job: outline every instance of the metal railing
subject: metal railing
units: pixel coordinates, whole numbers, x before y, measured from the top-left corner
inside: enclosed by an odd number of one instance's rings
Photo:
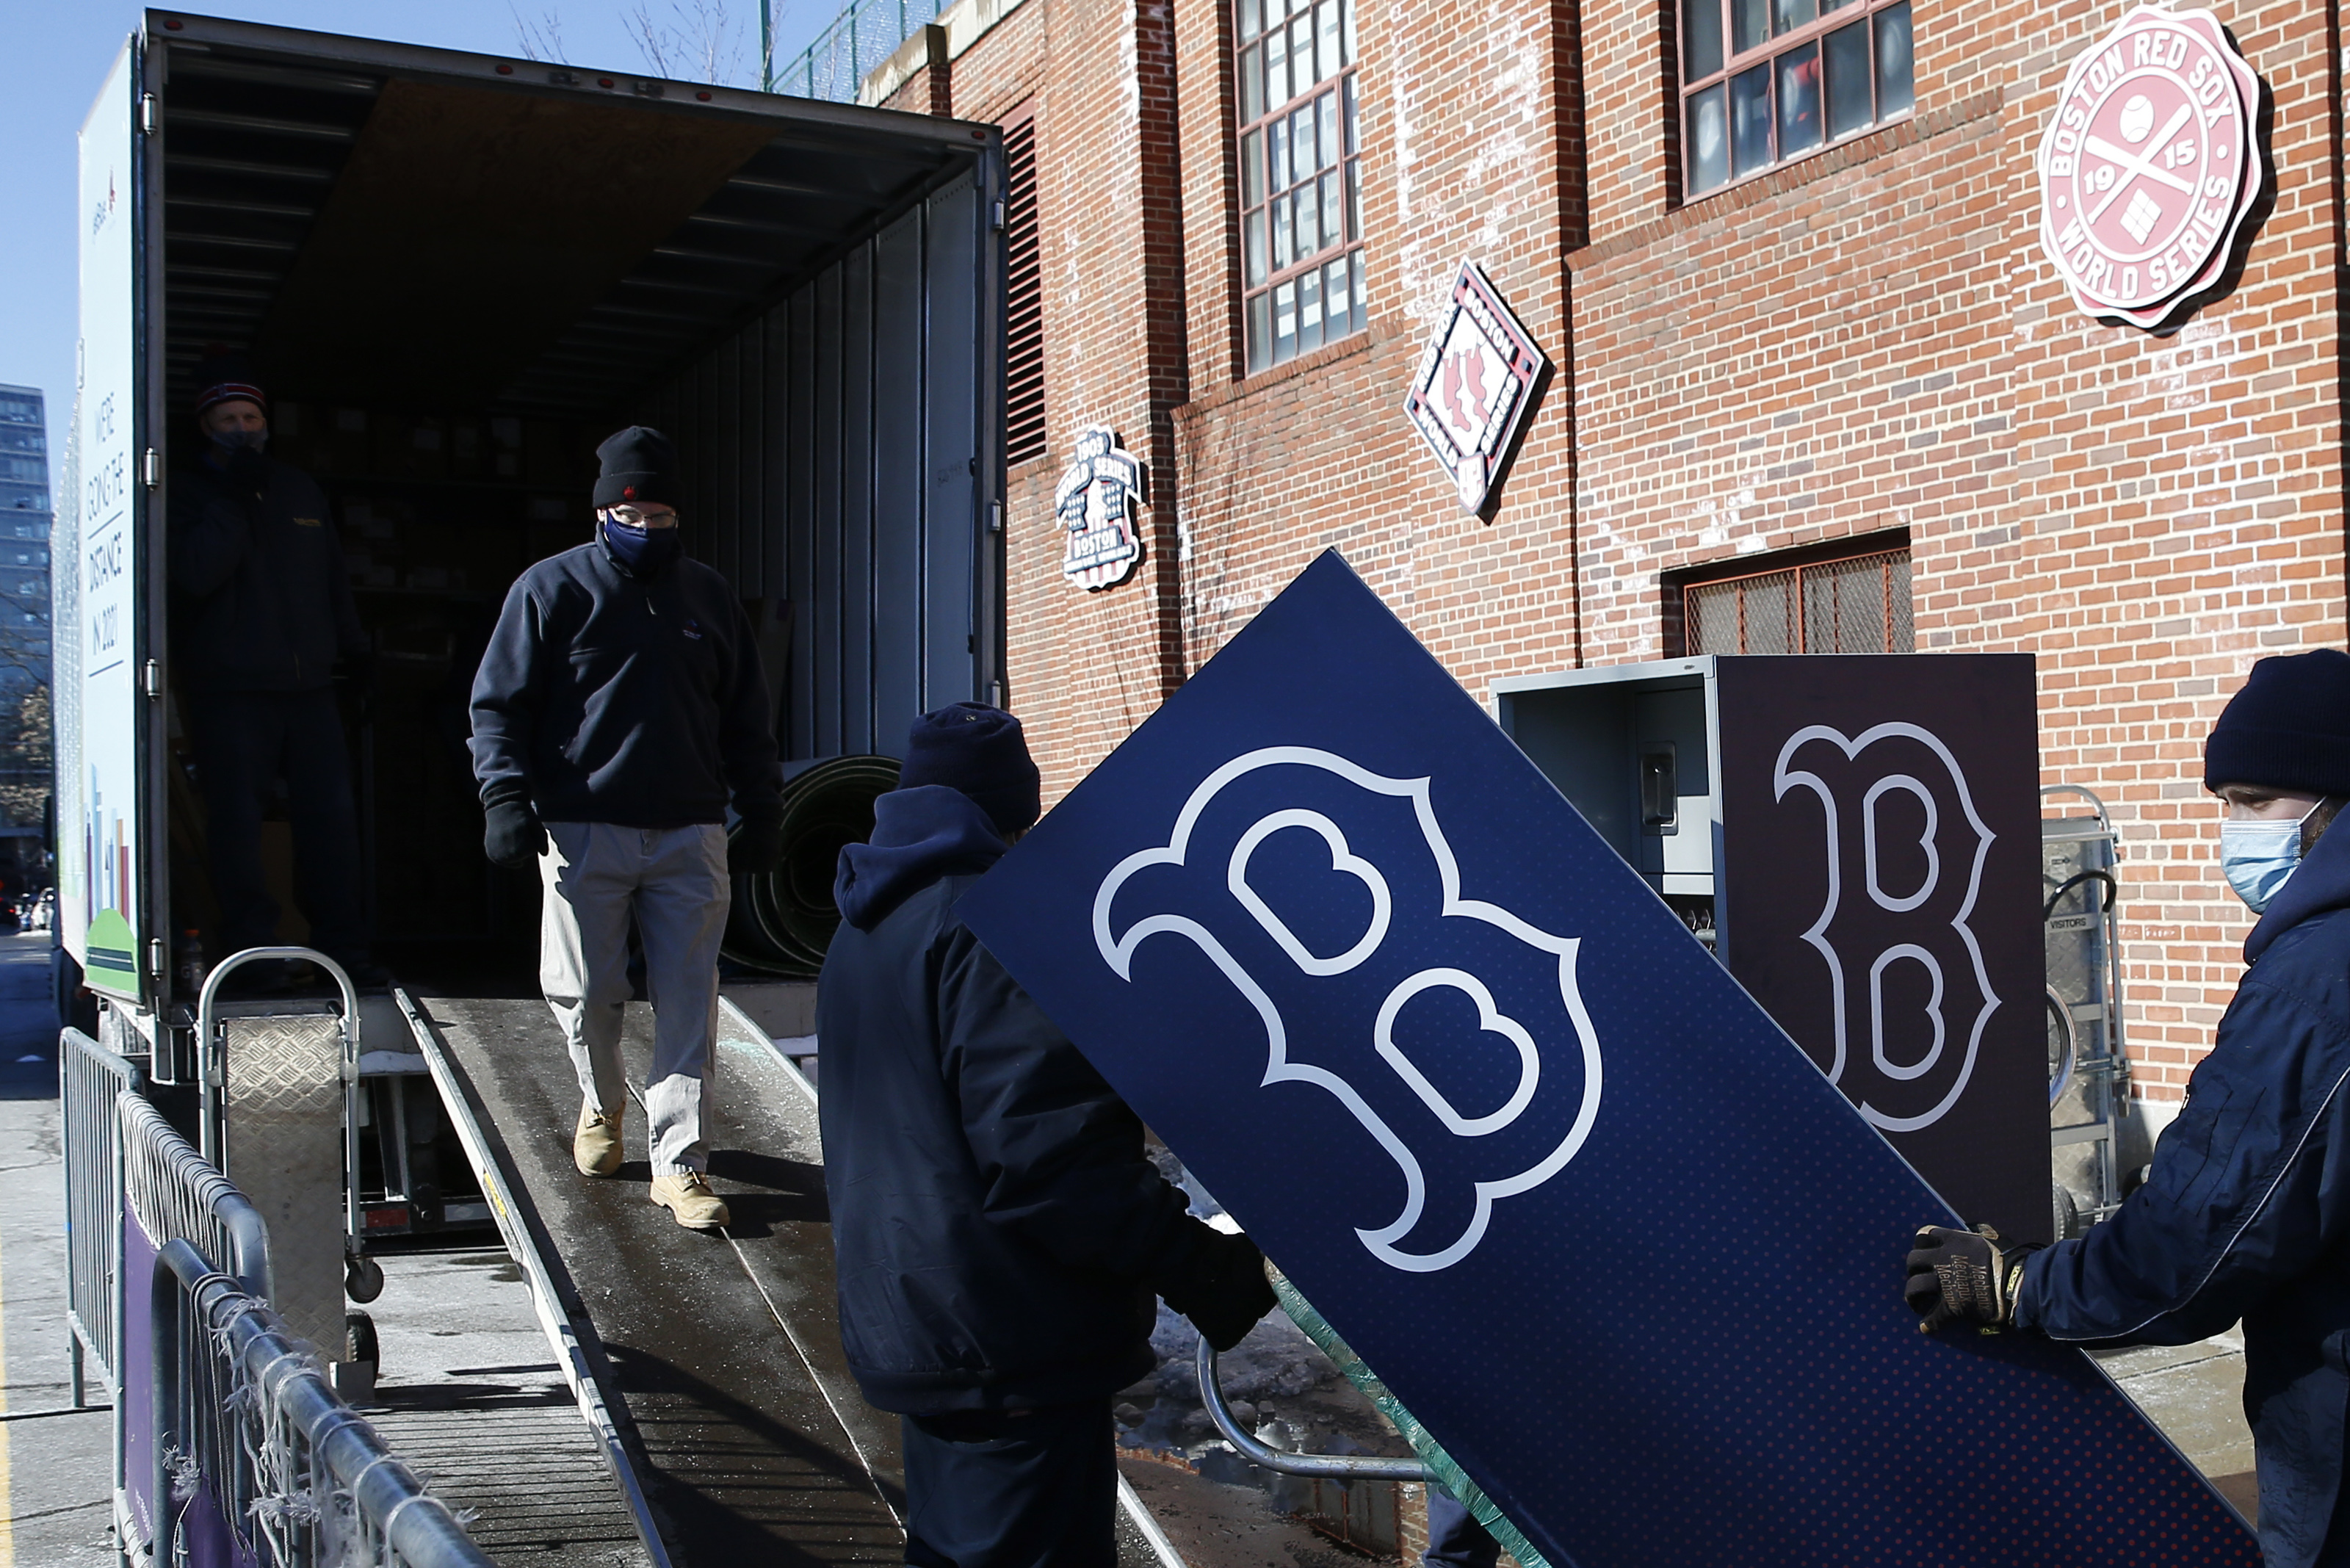
[[[1215,1351],[1203,1334],[1198,1342],[1196,1364],[1203,1407],[1220,1432],[1246,1461],[1278,1473],[1299,1477],[1343,1480],[1424,1481],[1429,1478],[1426,1467],[1418,1458],[1392,1459],[1369,1456],[1312,1455],[1274,1449],[1246,1431],[1228,1406],[1222,1390]]]
[[[126,1208],[159,1248],[173,1241],[189,1241],[205,1258],[224,1260],[238,1285],[255,1295],[267,1297],[272,1288],[267,1234],[262,1216],[226,1177],[203,1158],[150,1102],[137,1093],[124,1092],[117,1097],[123,1193]]]
[[[316,1359],[294,1342],[275,1313],[180,1239],[162,1247],[154,1278],[155,1468],[153,1492],[166,1527],[158,1531],[157,1562],[178,1562],[183,1543],[199,1530],[226,1526],[244,1555],[270,1568],[336,1568],[353,1562],[402,1568],[493,1568],[457,1518],[334,1392]]]
[[[938,0],[852,0],[806,49],[775,73],[770,91],[842,103],[857,102],[862,82],[870,72],[887,60],[918,28],[935,21],[944,7]]]
[[[94,1360],[101,1385],[111,1397],[120,1388],[121,1307],[120,1290],[123,1175],[117,1126],[119,1098],[127,1091],[135,1096],[144,1083],[140,1067],[69,1027],[60,1034],[60,1111],[67,1229],[67,1298],[71,1405],[85,1406],[88,1364]]]

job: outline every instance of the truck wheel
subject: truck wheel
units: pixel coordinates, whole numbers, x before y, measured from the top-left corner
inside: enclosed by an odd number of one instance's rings
[[[346,1257],[346,1294],[351,1301],[362,1303],[371,1303],[380,1295],[384,1285],[384,1275],[379,1263],[371,1258],[361,1254]]]

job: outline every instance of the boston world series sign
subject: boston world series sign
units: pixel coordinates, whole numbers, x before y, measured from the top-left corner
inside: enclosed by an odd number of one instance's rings
[[[1455,276],[1446,310],[1428,345],[1405,402],[1406,411],[1456,487],[1462,508],[1483,516],[1523,435],[1525,421],[1550,373],[1550,363],[1476,263],[1464,260]]]
[[[1901,1298],[1901,1258],[1918,1224],[1957,1218],[1334,551],[1314,563],[1046,816],[957,906],[967,924],[1470,1477],[1554,1568],[2045,1563],[2084,1568],[2252,1568],[2259,1551],[2242,1521],[2081,1351],[2027,1335],[1922,1334]],[[1789,769],[1834,769],[1845,750],[1795,749]]]
[[[2081,309],[2100,320],[2167,332],[2223,289],[2240,243],[2248,243],[2269,176],[2260,138],[2262,84],[2210,10],[2169,11],[2148,5],[2137,9],[2073,62],[2039,151],[2042,243]]]

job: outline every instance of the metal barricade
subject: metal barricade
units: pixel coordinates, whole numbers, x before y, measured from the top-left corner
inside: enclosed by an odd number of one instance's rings
[[[141,1276],[145,1366],[127,1369],[118,1413],[136,1408],[146,1419],[119,1449],[120,1523],[129,1553],[158,1565],[189,1559],[248,1562],[268,1568],[338,1568],[362,1563],[390,1568],[488,1568],[489,1563],[447,1509],[334,1391],[316,1355],[295,1339],[264,1297],[270,1277],[266,1230],[253,1205],[136,1093],[116,1098],[126,1217],[140,1253],[125,1262],[126,1277]]]
[[[117,1099],[127,1091],[135,1095],[143,1087],[144,1075],[137,1064],[109,1050],[77,1029],[67,1028],[60,1035],[60,1109],[67,1227],[67,1282],[71,1403],[78,1408],[86,1404],[88,1366],[94,1361],[101,1386],[111,1398],[119,1392],[121,1311],[120,1289],[123,1167],[117,1128]]]
[[[202,1158],[151,1103],[139,1095],[126,1092],[117,1097],[123,1192],[127,1210],[159,1247],[173,1241],[189,1241],[203,1257],[226,1261],[228,1273],[248,1293],[266,1298],[272,1286],[268,1238],[261,1216],[227,1179]]]
[[[184,1542],[199,1532],[226,1530],[236,1537],[237,1557],[274,1568],[338,1568],[348,1563],[418,1568],[491,1568],[491,1561],[468,1537],[462,1522],[334,1392],[317,1359],[296,1345],[275,1313],[227,1275],[214,1272],[187,1241],[173,1240],[162,1248],[154,1277],[155,1498],[170,1500],[159,1538],[177,1563]]]

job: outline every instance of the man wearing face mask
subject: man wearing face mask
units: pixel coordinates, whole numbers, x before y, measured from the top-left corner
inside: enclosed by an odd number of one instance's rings
[[[325,495],[307,473],[267,457],[268,399],[249,369],[219,354],[197,367],[194,417],[203,442],[194,461],[174,473],[169,497],[169,572],[173,596],[174,682],[187,724],[206,811],[208,864],[220,919],[213,957],[276,942],[279,911],[264,877],[261,849],[263,799],[281,776],[286,784],[298,903],[310,926],[308,944],[338,961],[363,985],[383,979],[369,961],[357,825],[344,732],[332,685],[338,659],[364,688],[372,665]],[[281,978],[246,965],[232,982],[265,988]]]
[[[609,1176],[622,1164],[621,1117],[627,1096],[619,1050],[632,917],[642,945],[655,1024],[654,1054],[645,1090],[654,1200],[690,1229],[725,1225],[728,1209],[709,1185],[703,1125],[717,1026],[717,950],[731,903],[730,872],[774,870],[781,857],[781,774],[768,696],[749,621],[733,590],[713,568],[680,554],[676,452],[660,431],[631,426],[600,445],[594,540],[532,566],[511,588],[472,688],[473,750],[485,815],[485,853],[499,866],[538,865],[543,886],[541,985],[564,1034],[583,1101],[572,1145],[582,1175]],[[730,844],[725,825],[730,805],[741,826]]]
[[[2328,831],[2350,792],[2350,653],[2328,649],[2260,660],[2207,740],[2203,783],[2224,805],[2220,867],[2234,891],[2259,917],[2243,947],[2249,968],[2190,1085],[2186,1106],[2161,1140],[2147,1180],[2114,1216],[2082,1237],[2044,1247],[2002,1245],[1994,1236],[1937,1227],[1921,1229],[1908,1258],[1907,1297],[1928,1332],[1950,1324],[2035,1331],[2063,1341],[2108,1345],[2188,1344],[2242,1323],[2246,1356],[2245,1408],[2255,1438],[2262,1557],[2269,1568],[2350,1563],[2350,1508],[2342,1498],[2350,1401],[2350,832]]]

